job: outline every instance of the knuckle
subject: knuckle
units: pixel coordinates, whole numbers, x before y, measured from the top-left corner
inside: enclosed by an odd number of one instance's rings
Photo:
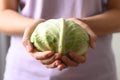
[[[48,57],[48,55],[43,53],[40,53],[39,58],[39,59],[44,60],[42,59],[47,59]]]
[[[53,63],[51,67],[53,68],[57,67],[55,63]]]
[[[40,60],[41,59],[37,56],[34,56],[36,60]]]
[[[56,67],[55,63],[48,65],[45,66],[48,68],[56,68],[57,66]]]
[[[37,53],[35,54],[30,54],[37,60],[41,60],[40,56],[37,55]]]
[[[48,58],[49,56],[49,54],[46,54],[42,57],[44,58]]]
[[[60,60],[56,60],[55,63],[56,67],[57,66],[61,64],[61,61]]]
[[[48,65],[52,64],[55,60],[54,57],[50,57],[52,58],[46,59],[41,60],[41,63]]]
[[[47,62],[42,60],[40,60],[41,63],[45,65],[47,65]]]
[[[22,43],[25,47],[26,46],[26,42],[23,38]]]

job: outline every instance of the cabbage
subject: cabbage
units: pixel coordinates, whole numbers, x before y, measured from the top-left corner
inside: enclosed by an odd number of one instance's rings
[[[56,53],[62,53],[60,54],[64,55],[69,52],[71,51],[76,53],[77,54],[82,55],[88,50],[89,44],[89,37],[86,31],[82,28],[81,27],[81,26],[70,20],[62,19],[62,18],[60,19],[51,19],[37,25],[37,26],[33,32],[30,38],[30,40],[33,44],[36,49],[40,51],[45,51],[50,50],[55,52]]]

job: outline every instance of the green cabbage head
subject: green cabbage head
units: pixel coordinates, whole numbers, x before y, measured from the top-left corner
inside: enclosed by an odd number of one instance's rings
[[[62,18],[60,19],[51,19],[37,25],[36,29],[33,32],[30,39],[36,49],[40,51],[45,51],[50,50],[55,52],[56,53],[62,53],[60,54],[64,55],[69,52],[71,51],[76,53],[77,54],[82,55],[88,50],[89,44],[89,37],[86,31],[82,28],[81,27],[81,26],[70,20],[62,19]]]

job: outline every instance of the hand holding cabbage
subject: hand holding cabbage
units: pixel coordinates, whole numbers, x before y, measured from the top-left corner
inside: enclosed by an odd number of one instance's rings
[[[63,34],[61,35],[59,33],[60,31],[57,32],[57,30],[60,30],[60,29],[55,29],[57,28],[51,30],[49,26],[50,35],[54,35],[52,36],[47,35],[49,36],[45,38],[42,38],[48,40],[50,39],[50,43],[47,44],[47,49],[44,45],[42,48],[44,48],[48,51],[40,52],[42,49],[39,51],[35,50],[29,39],[30,39],[31,36],[31,42],[32,40],[31,33],[33,36],[32,32],[35,33],[32,31],[36,31],[33,29],[35,29],[38,23],[37,24],[31,25],[33,27],[28,27],[25,31],[24,35],[23,36],[23,43],[25,47],[31,49],[29,52],[30,52],[32,56],[36,58],[38,60],[45,65],[50,68],[54,68],[57,67],[58,69],[62,69],[67,66],[74,66],[79,64],[80,63],[85,61],[86,59],[86,58],[83,54],[85,53],[80,53],[82,54],[78,53],[77,54],[73,52],[72,51],[70,47],[72,46],[67,45],[63,47],[62,46],[65,45],[66,41],[68,45],[69,42],[69,44],[72,43],[68,41],[71,37],[67,39],[65,35],[64,37],[63,35],[64,33],[63,31],[61,33]],[[92,32],[89,28],[85,28],[89,35],[88,45],[89,47],[89,40],[90,42],[90,47],[91,45],[92,44],[93,44],[95,36],[94,37],[94,33],[92,33]],[[72,22],[71,26],[72,24],[73,26],[74,22],[79,23],[75,25],[79,26],[77,25],[79,24],[80,26],[81,24],[84,29],[84,24],[86,24],[82,22],[75,18],[71,18],[69,21]],[[64,21],[64,20],[62,20],[63,19],[55,20],[51,19],[54,21],[52,22],[61,20],[62,22],[62,25],[61,23],[57,22],[56,24],[52,23],[49,25],[53,25],[55,27],[54,25],[59,26],[61,24],[62,27]],[[59,54],[53,54],[58,51],[62,51],[64,52],[59,52],[63,54],[63,56],[62,56]],[[67,30],[69,33],[74,34],[69,31],[74,30],[74,27],[73,29],[69,29]],[[66,31],[65,32],[67,31],[64,28],[63,26],[61,29]],[[66,39],[65,42],[63,43],[62,44],[63,40],[64,42],[64,38]],[[58,42],[62,43],[61,45],[60,47],[60,44],[58,45]],[[40,28],[42,31],[46,29]],[[60,40],[61,39],[59,42],[59,37],[60,35],[61,37]],[[73,39],[74,37],[75,39],[74,35],[73,37],[72,40],[75,41],[77,41]],[[47,50],[51,50],[55,52],[54,53],[50,51]],[[53,41],[52,45],[50,45],[52,41]],[[66,35],[69,36],[68,32]],[[68,22],[66,25],[67,25],[70,23]],[[83,55],[84,56],[79,56],[79,55]],[[41,21],[39,23],[42,24]],[[48,22],[46,21],[42,23]],[[65,20],[66,22],[67,21],[69,20]],[[57,44],[57,45],[56,47],[55,44]],[[67,47],[64,49],[62,48]],[[57,43],[57,41],[55,40],[58,40],[58,41]],[[79,52],[79,51],[80,50],[76,51]],[[49,19],[48,21],[50,21]],[[68,50],[67,48],[68,46]],[[68,56],[67,54],[68,52]],[[44,56],[44,60],[43,58]],[[46,45],[46,42],[45,43]],[[54,47],[51,47],[52,46]],[[88,50],[88,47],[87,48]],[[67,56],[64,56],[65,55]]]
[[[50,20],[49,20],[45,22],[38,24],[36,28],[32,34],[30,39],[33,44],[37,49],[37,50],[42,51],[48,51],[46,50],[54,51],[56,53],[61,53],[63,55],[67,54],[70,51],[72,51],[77,54],[82,55],[87,52],[89,45],[89,36],[88,34],[81,26],[70,20],[60,19],[52,19]]]

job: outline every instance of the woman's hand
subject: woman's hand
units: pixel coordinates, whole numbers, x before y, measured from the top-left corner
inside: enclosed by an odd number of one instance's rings
[[[91,30],[90,26],[83,22],[82,19],[74,18],[70,18],[67,20],[71,20],[78,24],[84,29],[86,30],[89,36],[90,40],[90,46],[91,48],[95,48],[96,40],[96,34]]]
[[[39,19],[41,20],[36,20],[32,23],[29,25],[28,26],[25,30],[23,36],[22,42],[23,44],[26,48],[28,52],[30,52],[34,51],[33,45],[32,45],[30,41],[30,37],[34,30],[38,24],[44,22],[46,20],[43,19]]]
[[[81,56],[79,55],[78,55],[73,52],[69,52],[66,56],[62,56],[61,60],[65,66],[66,65],[68,67],[78,66],[80,63],[84,63],[86,61],[86,57],[87,53],[84,53],[86,54]],[[90,38],[90,46],[91,48],[95,48],[96,38],[96,37],[95,33],[91,30],[89,26],[83,22],[82,21],[82,20],[75,18],[71,18],[67,20],[71,20],[78,24],[87,31]]]
[[[50,51],[40,52],[35,49],[30,41],[30,37],[35,28],[36,28],[37,24],[46,21],[43,19],[39,20],[34,20],[36,21],[31,24],[33,25],[31,25],[25,29],[25,30],[22,41],[23,43],[23,44],[27,50],[32,56],[43,64],[47,67],[49,68],[53,68],[58,67],[58,69],[62,69],[60,68],[64,66],[62,65],[60,60],[58,60],[62,57],[61,56],[60,54],[56,54],[52,51]]]
[[[54,51],[47,51],[43,52],[33,51],[35,52],[30,52],[30,53],[35,59],[39,61],[48,68],[55,68],[59,66],[60,64],[61,66],[61,61],[59,60],[61,57],[61,55],[53,52]]]
[[[72,66],[76,66],[80,64],[80,63],[84,63],[86,60],[86,55],[84,55],[80,56],[72,52],[68,53],[68,55],[66,56],[61,56],[61,54],[57,53],[57,54],[51,51],[39,52],[35,49],[34,48],[32,44],[30,42],[30,37],[32,33],[36,27],[38,23],[46,21],[44,20],[39,20],[41,21],[37,21],[32,25],[25,30],[25,32],[23,36],[23,43],[27,50],[31,55],[42,63],[43,64],[47,66],[45,67],[52,68],[56,68],[56,67],[60,70],[64,69],[64,68]],[[90,38],[90,45],[93,49],[95,46],[96,36],[88,26],[88,25],[79,20],[80,19],[75,18],[71,18],[68,20],[71,20],[82,26],[88,33]]]
[[[66,55],[61,57],[63,58],[61,59],[65,66],[66,65],[67,67],[71,67],[78,66],[80,64],[85,62],[86,60],[86,54],[88,53],[85,53],[85,54],[81,56],[73,52],[70,52]]]

